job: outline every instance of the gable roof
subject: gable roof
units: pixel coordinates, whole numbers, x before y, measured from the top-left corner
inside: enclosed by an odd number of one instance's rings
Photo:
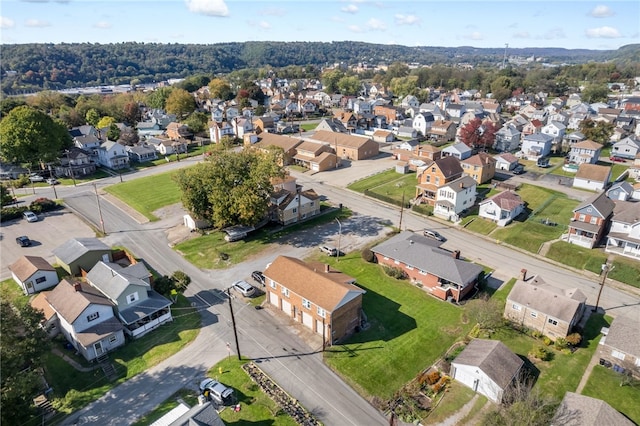
[[[53,250],[53,255],[65,264],[69,264],[91,251],[101,251],[110,252],[111,248],[96,238],[72,238]]]
[[[503,153],[495,156],[496,161],[500,161],[501,160],[510,163],[517,163],[519,160],[516,156],[510,153]]]
[[[20,281],[24,281],[38,271],[55,271],[55,268],[43,258],[38,256],[22,256],[15,262],[9,266],[9,269]]]
[[[469,176],[463,176],[441,186],[439,189],[446,188],[456,193],[463,191],[463,190],[477,186],[477,182]],[[474,195],[475,198],[475,192]]]
[[[145,281],[151,274],[141,262],[131,265],[125,268],[116,263],[99,261],[89,272],[86,277],[88,282],[111,300],[116,301],[121,294],[131,285],[137,285],[151,289],[150,285]]]
[[[584,149],[595,150],[602,149],[603,145],[593,141],[589,139],[576,143],[571,146],[572,150],[574,148]]]
[[[441,150],[444,152],[457,152],[461,154],[463,153],[470,152],[472,151],[470,147],[465,144],[461,142],[451,145]]]
[[[518,194],[510,191],[503,191],[479,203],[481,205],[491,202],[494,202],[501,210],[512,211],[524,203],[521,198]]]
[[[372,248],[373,252],[399,261],[415,268],[432,274],[456,284],[464,285],[476,278],[482,270],[481,266],[454,257],[453,253],[440,248],[441,243],[431,239],[409,231],[403,231],[386,241]]]
[[[502,342],[495,340],[473,339],[457,357],[452,362],[452,364],[465,365],[478,367],[482,371],[501,388],[506,389],[524,364],[523,360],[506,347]]]
[[[253,145],[262,148],[266,148],[270,146],[275,146],[281,148],[285,153],[293,149],[301,143],[302,143],[302,140],[296,138],[270,133],[266,133],[264,132],[259,135],[260,141]]]
[[[332,269],[326,272],[327,265],[320,263],[307,263],[298,259],[286,256],[279,256],[264,270],[264,275],[302,297],[330,312],[334,311],[366,291],[352,284],[355,280],[347,275]]]
[[[209,401],[202,404],[193,406],[178,418],[166,425],[168,426],[225,426],[225,424],[219,416],[214,406],[211,401]]]
[[[311,138],[319,141],[326,142],[339,146],[342,146],[350,148],[359,148],[372,140],[369,138],[365,138],[348,134],[331,132],[324,130],[318,130]]]
[[[564,397],[552,422],[552,426],[599,426],[603,425],[612,426],[631,426],[635,424],[613,408],[607,403],[599,399],[571,392],[566,392]]]
[[[540,276],[537,276],[526,282],[519,280],[515,284],[508,296],[507,299],[562,321],[569,323],[573,318],[581,303],[586,303],[586,297],[582,291],[576,288],[564,290],[546,283]]]
[[[35,309],[43,312],[45,321],[50,320],[56,313],[47,300],[51,292],[52,291],[43,291],[39,293],[38,292],[37,296],[30,301],[30,305]]]
[[[97,290],[87,284],[79,282],[72,283],[64,279],[45,297],[53,309],[69,323],[73,324],[78,317],[92,304],[96,304],[108,306],[113,306],[113,304]]]
[[[462,163],[484,167],[492,163],[494,164],[498,161],[488,154],[482,152],[460,161]]]
[[[636,358],[640,358],[640,320],[637,316],[633,317],[629,316],[618,316],[613,321],[610,326],[604,343],[609,346],[636,357]]]
[[[610,175],[611,169],[609,166],[604,166],[593,164],[585,163],[580,164],[577,172],[575,176],[576,178],[592,180],[599,182],[603,182],[608,181]]]
[[[463,170],[458,159],[452,156],[448,156],[435,160],[435,163],[445,177],[447,178],[464,173]]]
[[[640,203],[636,202],[632,202],[619,200],[615,204],[612,220],[613,221],[630,225],[640,223]]]
[[[602,193],[597,193],[591,196],[586,200],[577,206],[573,211],[574,212],[581,210],[586,207],[590,206],[596,209],[600,216],[604,218],[608,217],[614,210],[615,204],[612,200],[607,197],[605,192],[600,192]]]

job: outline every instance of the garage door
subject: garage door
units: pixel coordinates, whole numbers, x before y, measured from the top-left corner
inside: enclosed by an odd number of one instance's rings
[[[478,382],[475,376],[471,373],[465,370],[464,367],[460,368],[461,367],[456,367],[454,379],[464,384],[474,390],[477,390],[477,384]]]
[[[270,292],[270,300],[269,300],[271,304],[279,308],[279,298],[277,294],[272,292]]]
[[[310,329],[313,330],[313,317],[309,314],[305,312],[303,312],[302,315],[302,320],[304,325]]]
[[[286,315],[291,316],[291,305],[288,301],[284,300],[282,300],[282,310]]]
[[[316,332],[321,335],[323,334],[323,325],[322,321],[318,320],[316,320]]]

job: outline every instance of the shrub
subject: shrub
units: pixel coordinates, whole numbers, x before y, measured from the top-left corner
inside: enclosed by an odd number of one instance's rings
[[[0,212],[0,221],[4,222],[7,221],[20,218],[22,217],[23,212],[28,209],[25,207],[8,207],[6,208],[2,208]]]
[[[366,248],[362,251],[361,255],[363,259],[367,262],[371,263],[375,262],[375,256],[373,252],[370,249]]]
[[[568,343],[573,346],[576,346],[580,344],[582,338],[580,334],[578,333],[573,333],[569,335],[566,338],[567,343]]]
[[[535,330],[531,332],[532,337],[533,337],[538,339],[543,337],[543,334],[539,331]]]
[[[552,353],[550,350],[543,346],[535,346],[529,354],[531,356],[535,358],[543,361],[547,361],[551,359],[552,357]]]
[[[406,276],[403,270],[399,268],[383,265],[383,269],[385,273],[386,274],[391,277],[397,279],[401,280],[406,278]]]
[[[543,343],[547,346],[551,345],[552,342],[550,338],[546,336],[544,336],[543,341]]]
[[[29,209],[36,213],[48,212],[59,208],[59,205],[53,201],[47,198],[38,198],[31,203],[30,204]]]
[[[428,373],[426,379],[428,385],[433,385],[437,383],[440,379],[440,373],[437,371],[431,371],[433,372]]]
[[[559,350],[565,349],[568,347],[568,343],[566,339],[561,337],[557,338],[554,344],[555,348]]]

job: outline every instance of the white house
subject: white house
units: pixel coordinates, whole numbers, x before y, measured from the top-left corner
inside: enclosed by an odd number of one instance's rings
[[[501,403],[506,393],[519,378],[524,361],[506,347],[502,342],[495,340],[474,339],[467,346],[451,363],[451,378],[467,386],[476,392],[482,394],[495,403]]]
[[[408,107],[414,108],[418,108],[420,105],[420,103],[416,97],[412,95],[406,95],[402,100],[400,105],[405,108],[410,108]]]
[[[108,140],[101,144],[97,151],[98,155],[98,163],[105,167],[116,170],[129,167],[129,157],[124,145]]]
[[[251,133],[254,129],[253,124],[251,118],[238,118],[233,121],[233,130],[237,138],[243,138],[245,134]]]
[[[210,140],[213,143],[220,143],[223,137],[227,136],[233,138],[235,137],[234,128],[226,120],[221,123],[213,122],[209,128]]]
[[[519,146],[521,138],[521,132],[517,130],[516,126],[511,123],[507,123],[499,129],[495,134],[494,149],[500,152],[509,152],[517,150]]]
[[[22,289],[25,294],[33,294],[56,285],[59,281],[57,273],[54,267],[41,257],[35,256],[22,256],[15,262],[9,266],[13,279]]]
[[[518,164],[518,159],[515,155],[508,153],[502,153],[504,154],[499,154],[493,157],[496,161],[496,170],[504,170],[509,171],[514,169]]]
[[[608,184],[611,177],[611,167],[593,164],[583,163],[579,167],[573,182],[573,188],[580,188],[593,191],[602,191]]]
[[[533,133],[535,134],[526,135],[522,140],[522,145],[521,152],[523,157],[530,160],[536,160],[541,157],[544,157],[550,154],[553,142],[553,138],[552,136],[540,133]]]
[[[563,123],[557,122],[551,122],[546,125],[542,127],[541,132],[543,134],[547,134],[553,138],[553,144],[561,144],[563,138],[566,132],[566,127]]]
[[[519,195],[510,191],[504,191],[493,196],[479,203],[479,216],[495,222],[499,226],[505,226],[515,219],[524,209],[525,205]]]
[[[629,159],[635,159],[637,154],[640,153],[640,139],[634,135],[631,135],[627,137],[614,144],[611,151],[611,155]]]
[[[461,142],[447,147],[442,150],[442,156],[452,156],[460,160],[464,160],[472,156],[472,150],[464,143]]]
[[[600,144],[591,140],[585,140],[574,144],[570,147],[569,157],[569,161],[578,164],[587,163],[592,164],[596,164],[600,157],[601,151],[603,146]]]
[[[428,131],[430,130],[432,125],[435,120],[434,115],[430,112],[423,112],[416,114],[413,118],[412,126],[416,131],[420,132],[423,136],[427,135]]]
[[[447,183],[437,189],[436,200],[434,208],[434,215],[444,218],[448,220],[457,221],[460,213],[474,205],[476,196],[476,188],[477,184],[475,180],[469,176],[464,176]]]
[[[611,227],[607,235],[606,252],[618,254],[633,258],[640,259],[640,203],[636,202],[617,201],[615,205],[613,215],[611,219]]]

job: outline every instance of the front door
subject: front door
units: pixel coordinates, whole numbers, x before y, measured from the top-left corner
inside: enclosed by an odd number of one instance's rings
[[[104,351],[101,342],[96,342],[94,345],[95,353],[96,351],[96,356],[100,356]]]

